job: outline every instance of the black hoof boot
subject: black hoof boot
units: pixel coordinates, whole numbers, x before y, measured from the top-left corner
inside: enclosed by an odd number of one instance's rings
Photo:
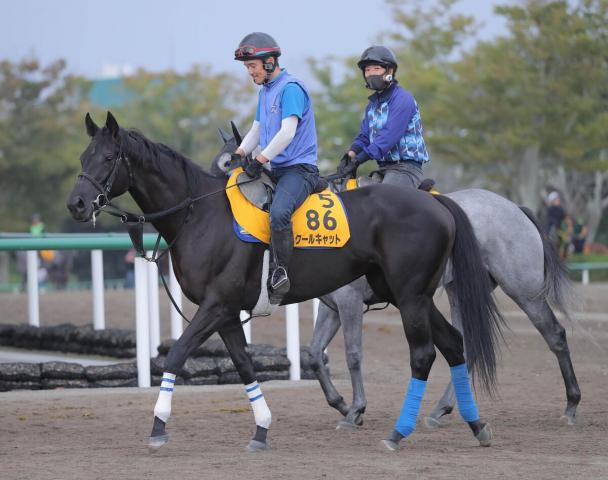
[[[256,452],[268,450],[270,448],[268,444],[266,439],[268,430],[265,428],[258,426],[257,425],[255,437],[248,443],[247,450],[250,452]]]
[[[157,417],[155,415],[154,422],[152,432],[149,438],[148,445],[150,452],[154,452],[157,451],[168,442],[169,436],[165,430],[165,423]]]

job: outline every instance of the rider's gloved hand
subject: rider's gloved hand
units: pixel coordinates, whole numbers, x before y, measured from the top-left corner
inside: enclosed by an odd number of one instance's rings
[[[263,170],[263,164],[254,158],[248,157],[247,158],[244,166],[244,170],[247,175],[252,178],[259,178]]]
[[[352,160],[348,153],[349,152],[346,152],[341,159],[339,165],[337,169],[337,173],[340,174],[344,174],[346,169],[352,162]]]
[[[231,154],[231,159],[230,164],[231,168],[235,168],[243,165],[243,156],[240,154],[235,152]]]
[[[360,162],[355,159],[350,161],[343,171],[338,173],[345,175],[343,176],[353,175],[357,172],[356,171],[362,162]]]

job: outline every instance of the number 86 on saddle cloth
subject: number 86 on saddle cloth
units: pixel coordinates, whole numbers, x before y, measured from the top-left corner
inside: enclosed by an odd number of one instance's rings
[[[311,194],[295,212],[292,217],[294,248],[339,248],[344,246],[350,238],[350,231],[346,212],[339,196],[327,189],[322,192]],[[254,204],[247,198],[236,184],[241,168],[232,173],[228,181],[226,191],[234,218],[235,232],[243,241],[269,244],[270,239],[270,214]]]

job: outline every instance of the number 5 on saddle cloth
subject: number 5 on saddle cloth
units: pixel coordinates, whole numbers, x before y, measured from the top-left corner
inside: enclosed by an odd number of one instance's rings
[[[326,189],[321,192],[311,194],[295,212],[292,217],[294,248],[339,248],[345,245],[350,238],[350,232],[347,215],[341,200],[336,194]],[[234,186],[250,179],[240,167],[232,172],[227,184],[226,192],[232,209],[234,230],[236,235],[243,241],[269,244],[270,238],[270,215],[263,208],[268,202],[267,187],[269,183],[267,179],[250,182],[241,186]]]

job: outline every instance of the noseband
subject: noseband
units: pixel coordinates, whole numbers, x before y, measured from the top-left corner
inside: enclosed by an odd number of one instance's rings
[[[120,149],[119,153],[114,162],[110,173],[105,181],[105,185],[102,186],[100,182],[87,172],[81,171],[78,176],[78,178],[83,178],[89,181],[100,193],[92,203],[95,211],[99,211],[111,203],[110,192],[120,169],[121,160],[125,162],[129,177],[129,181],[128,190],[130,190],[133,184],[133,175],[128,158]]]

